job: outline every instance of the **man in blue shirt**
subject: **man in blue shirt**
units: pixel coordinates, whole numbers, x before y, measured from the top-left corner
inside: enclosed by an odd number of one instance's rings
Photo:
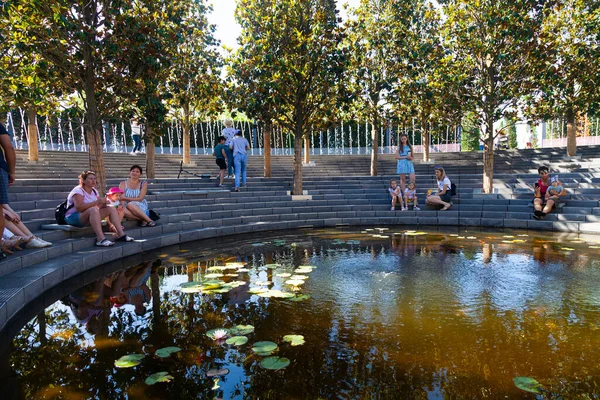
[[[246,186],[246,176],[247,156],[247,152],[250,148],[249,143],[242,135],[239,129],[235,134],[230,147],[232,151],[233,155],[233,159],[235,168],[235,191],[238,192],[240,184],[240,174],[242,181],[242,186]]]
[[[9,135],[3,124],[0,123],[0,151],[1,149],[0,158],[0,207],[8,203],[8,187],[14,183],[15,179],[16,157],[14,149]],[[3,231],[4,233],[5,221],[3,214],[0,218],[0,235]]]

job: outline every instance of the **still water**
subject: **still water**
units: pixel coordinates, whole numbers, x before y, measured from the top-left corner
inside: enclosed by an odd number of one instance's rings
[[[112,399],[356,399],[600,398],[600,239],[519,231],[495,233],[481,231],[423,232],[377,229],[363,230],[326,230],[255,237],[200,249],[201,242],[163,254],[157,253],[148,261],[124,271],[118,271],[80,289],[42,311],[12,339],[12,350],[5,356],[15,377],[14,386],[23,398]],[[537,394],[518,389],[514,379],[535,378],[531,387]],[[139,355],[129,364],[115,364],[122,356]],[[151,377],[164,381],[153,384]]]

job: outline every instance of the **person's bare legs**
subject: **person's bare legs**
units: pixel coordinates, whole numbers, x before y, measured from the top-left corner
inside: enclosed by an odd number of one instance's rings
[[[552,209],[555,203],[554,204],[554,200],[550,199],[548,199],[545,206],[544,207],[542,211],[543,212],[546,214],[550,212]]]
[[[392,208],[396,209],[395,208],[397,200],[397,196],[393,195],[391,196],[392,198]]]
[[[433,196],[428,196],[426,199],[426,203],[430,205],[440,205],[444,207],[445,208],[450,207],[450,203],[447,203],[443,201],[440,197],[441,196],[431,195]]]
[[[124,232],[121,225],[121,220],[116,209],[113,207],[107,207],[99,209],[99,214],[102,219],[108,217],[110,221],[116,228],[117,237],[120,237],[124,235]]]
[[[401,193],[403,194],[405,193],[406,181],[406,174],[401,174],[400,177],[400,181]]]
[[[535,198],[534,201],[534,209],[538,211],[542,211],[543,203],[542,199],[540,198]]]
[[[80,214],[80,221],[84,226],[89,224],[92,228],[97,238],[97,242],[101,242],[106,238],[102,229],[101,220],[102,222],[103,217],[101,217],[98,207],[91,207]]]
[[[34,236],[28,228],[21,221],[17,224],[11,221],[5,220],[5,228],[7,229],[15,235],[23,238],[27,241],[31,240]]]
[[[127,210],[133,215],[135,219],[149,223],[153,221],[146,215],[146,213],[141,210],[137,205],[132,203],[128,203],[127,206]]]
[[[225,173],[226,171],[225,169],[221,169],[220,172],[220,185],[223,185]]]

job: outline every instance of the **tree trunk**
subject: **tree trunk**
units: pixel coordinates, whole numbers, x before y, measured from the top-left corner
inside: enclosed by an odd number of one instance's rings
[[[567,126],[567,156],[575,156],[577,149],[576,136],[577,132],[576,119],[576,113],[571,109],[566,112]]]
[[[39,161],[38,146],[38,131],[36,123],[36,119],[37,115],[36,109],[33,107],[27,109],[28,121],[28,149],[29,161]]]
[[[263,138],[264,138],[264,177],[269,178],[271,177],[271,137],[272,125],[271,121],[265,122]]]
[[[430,158],[430,133],[428,125],[426,121],[425,120],[422,124],[421,129],[422,135],[423,157],[423,161],[424,161],[428,162]]]
[[[379,133],[379,119],[377,115],[374,115],[372,123],[372,128],[371,133],[372,143],[371,166],[371,176],[378,176],[378,147],[379,141],[378,143]]]
[[[295,143],[294,152],[294,174],[293,195],[303,195],[302,180],[302,147],[303,141],[301,124],[297,122],[296,125],[294,143]]]
[[[184,112],[183,131],[183,163],[187,165],[191,164],[190,143],[190,108],[188,103],[186,103],[183,108]]]
[[[99,124],[97,101],[95,95],[95,82],[96,78],[95,67],[95,62],[91,43],[95,42],[95,32],[91,31],[86,33],[87,39],[83,42],[84,82],[85,103],[86,115],[85,123],[86,127],[86,136],[88,144],[90,169],[96,172],[97,186],[100,196],[104,196],[106,188],[106,182],[102,148],[102,139],[103,135],[102,128]],[[95,8],[95,3],[89,1],[84,8],[84,16],[87,23],[91,26],[94,20]]]
[[[304,139],[304,164],[309,164],[310,160],[310,142],[308,137],[307,135]]]
[[[146,128],[145,142],[146,148],[146,174],[148,179],[155,179],[155,152],[154,133],[154,129],[149,124]]]
[[[493,118],[488,117],[486,121],[486,137],[484,141],[484,162],[483,185],[483,193],[493,193],[494,162],[494,137]]]

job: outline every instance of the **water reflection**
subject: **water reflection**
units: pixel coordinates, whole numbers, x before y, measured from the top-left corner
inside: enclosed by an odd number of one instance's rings
[[[200,252],[190,248],[112,274],[78,290],[42,312],[15,337],[9,365],[19,377],[18,389],[25,398],[254,398],[268,399],[305,398],[336,398],[349,399],[533,397],[515,388],[511,379],[517,376],[533,376],[545,386],[544,397],[569,398],[578,395],[599,396],[600,296],[597,290],[600,277],[596,245],[567,236],[543,237],[463,231],[457,234],[408,232],[389,233],[383,230],[358,232],[318,231],[305,236],[288,236],[251,241]],[[280,346],[276,355],[292,360],[290,367],[276,373],[259,367],[262,358],[251,351],[252,342],[271,340]],[[248,344],[238,347],[216,342],[204,334],[212,328],[253,325]],[[181,293],[181,284],[199,282],[217,270],[221,282],[246,282],[223,293]],[[299,265],[316,265],[305,284],[295,289],[285,282]],[[135,369],[116,369],[114,360],[133,352],[147,355]],[[252,292],[265,284],[296,299],[261,298]],[[144,382],[147,376],[165,370],[176,378],[171,382],[148,386]],[[282,342],[283,335],[302,334],[307,342],[297,348]],[[164,360],[154,355],[157,349],[169,346],[181,347],[182,351]],[[219,378],[217,390],[208,370],[226,368],[230,373]],[[244,264],[243,268],[219,269],[233,262]]]

